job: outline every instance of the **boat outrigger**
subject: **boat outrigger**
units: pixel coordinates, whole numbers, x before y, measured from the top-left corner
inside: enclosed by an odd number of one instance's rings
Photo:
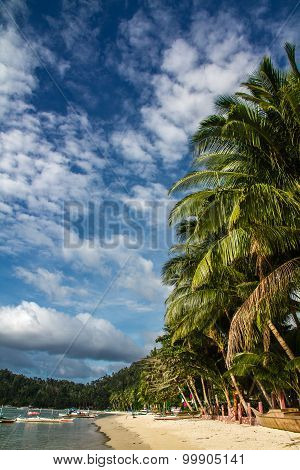
[[[14,418],[10,418],[2,416],[0,416],[0,424],[10,424],[15,422],[17,420]]]
[[[3,415],[3,407],[2,405],[0,412],[0,423],[3,424],[10,424],[15,422],[16,420],[15,418],[9,417]]]
[[[293,432],[300,433],[300,410],[296,408],[275,409],[271,409],[266,413],[261,413],[256,410],[252,408],[257,420],[258,424],[264,427],[283,430]]]
[[[91,414],[89,410],[85,411],[75,410],[71,409],[66,413],[59,413],[59,416],[62,417],[82,418],[93,419],[94,419],[98,416],[95,414]]]
[[[22,418],[20,417],[16,419],[17,422],[34,423],[70,423],[74,421],[74,419],[72,418],[47,418],[36,416],[38,417],[34,417]]]

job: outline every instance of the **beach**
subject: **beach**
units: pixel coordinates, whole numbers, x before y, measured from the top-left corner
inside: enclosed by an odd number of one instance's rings
[[[135,449],[152,450],[229,450],[286,450],[290,449],[295,450],[300,449],[300,434],[257,426],[241,425],[233,423],[226,423],[219,421],[212,421],[195,419],[178,421],[166,421],[154,420],[154,415],[139,415],[134,417],[130,414],[105,415],[95,422],[100,427],[100,431],[105,433],[109,439],[106,444],[115,450],[131,450]]]

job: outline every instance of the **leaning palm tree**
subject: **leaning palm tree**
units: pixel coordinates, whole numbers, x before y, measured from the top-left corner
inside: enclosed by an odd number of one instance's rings
[[[299,396],[300,390],[296,375],[296,363],[300,361],[298,357],[297,360],[289,361],[287,357],[281,355],[276,352],[268,352],[257,351],[253,352],[246,352],[237,354],[234,359],[230,371],[238,377],[243,377],[251,375],[253,376],[253,382],[263,394],[264,398],[272,408],[271,394],[276,394],[278,399],[282,390],[287,389],[294,390]]]
[[[245,92],[219,98],[216,104],[218,113],[204,120],[194,138],[196,170],[174,184],[172,191],[197,189],[177,203],[170,215],[171,223],[193,221],[194,229],[186,241],[186,252],[202,244],[204,240],[210,239],[206,252],[201,255],[194,273],[188,298],[198,297],[201,306],[201,289],[227,267],[235,268],[236,264],[243,263],[249,266],[255,262],[255,269],[250,277],[250,283],[256,280],[255,290],[237,310],[231,325],[229,337],[228,358],[229,362],[239,349],[250,349],[254,339],[263,337],[266,351],[269,344],[271,331],[287,353],[291,359],[294,355],[274,323],[284,321],[291,311],[291,293],[295,290],[298,278],[300,245],[299,238],[299,223],[300,207],[299,203],[300,139],[299,73],[295,59],[295,48],[287,43],[286,50],[291,70],[283,71],[275,69],[269,57],[263,60],[257,72],[244,83]]]
[[[166,325],[170,330],[173,343],[179,340],[184,340],[189,344],[191,335],[196,332],[199,339],[201,338],[203,343],[210,342],[216,349],[214,356],[216,361],[224,363],[222,367],[226,369],[226,348],[230,321],[239,296],[237,289],[245,279],[244,274],[231,267],[224,267],[223,272],[217,273],[215,279],[211,278],[209,283],[194,291],[191,286],[193,275],[201,254],[201,247],[199,246],[198,251],[189,249],[189,253],[177,255],[167,262],[163,268],[163,282],[175,286],[166,301]],[[247,411],[247,405],[234,374],[229,374],[235,391],[239,395],[241,403]],[[223,391],[229,408],[231,407],[229,394],[225,383],[223,383]],[[217,352],[221,355],[217,360]]]

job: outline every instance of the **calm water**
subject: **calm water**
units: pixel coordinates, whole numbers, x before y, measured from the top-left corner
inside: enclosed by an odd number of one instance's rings
[[[94,425],[92,419],[75,419],[73,423],[67,423],[57,424],[51,423],[47,424],[39,423],[26,423],[0,424],[0,449],[25,449],[29,450],[44,449],[57,449],[61,450],[74,449],[94,449],[108,449],[109,447],[105,445],[106,437],[103,433],[99,432],[97,426]],[[10,417],[25,416],[26,411],[20,409],[4,407],[3,414]],[[44,417],[51,416],[52,412],[44,410],[40,415]],[[58,416],[58,411],[56,411],[54,416]]]

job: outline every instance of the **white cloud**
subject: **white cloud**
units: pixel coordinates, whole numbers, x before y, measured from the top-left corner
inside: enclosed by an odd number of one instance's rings
[[[0,307],[0,317],[1,325],[0,340],[2,346],[31,351],[44,351],[50,354],[65,354],[69,358],[85,358],[118,361],[130,361],[142,356],[143,351],[136,346],[131,339],[113,326],[109,321],[94,317],[87,313],[82,313],[73,317],[55,310],[41,307],[37,303],[24,301],[17,306],[8,306]]]
[[[70,232],[70,235],[68,235],[68,242],[63,247],[62,253],[65,260],[70,263],[74,264],[75,267],[80,268],[85,268],[89,270],[96,270],[104,273],[106,251],[101,246],[98,241],[96,242],[85,239],[80,239],[74,232]]]
[[[121,197],[122,201],[126,203],[129,206],[146,211],[152,208],[154,203],[159,204],[169,204],[170,202],[167,189],[160,183],[156,182],[152,182],[147,185],[142,185],[138,184],[133,186],[131,190],[132,195],[123,194]]]
[[[161,68],[167,72],[173,74],[175,77],[181,74],[189,71],[194,68],[197,64],[198,58],[198,54],[196,49],[188,44],[185,40],[181,39],[176,39],[173,43],[171,47],[165,51],[164,56],[163,62]]]
[[[116,298],[112,297],[112,298],[108,300],[103,302],[102,307],[104,308],[121,307],[123,311],[124,306],[129,312],[136,312],[141,313],[150,312],[154,310],[156,308],[155,305],[150,303],[151,302],[140,303],[134,300],[119,296],[120,297]]]
[[[122,295],[120,290],[125,289],[134,292],[137,296],[152,303],[161,303],[165,298],[169,289],[162,285],[160,275],[156,274],[154,264],[152,260],[140,254],[138,250],[132,248],[133,241],[122,235],[111,238],[111,246],[103,246],[99,242],[90,244],[88,240],[84,240],[80,245],[74,248],[68,247],[64,247],[64,255],[68,262],[72,263],[76,266],[80,265],[88,270],[97,270],[103,273],[114,268],[117,274],[116,284],[118,291],[118,296]]]
[[[164,334],[164,332],[163,330],[160,330],[156,331],[147,331],[143,333],[143,336],[145,344],[145,348],[148,354],[154,347],[158,348],[160,347],[159,344],[161,343],[156,343],[156,339]]]
[[[86,113],[82,110],[76,111],[71,107],[63,114],[56,112],[41,112],[34,108],[30,102],[32,94],[39,86],[36,76],[36,68],[40,66],[34,53],[37,44],[33,43],[31,49],[12,27],[2,27],[0,41],[0,113],[2,113],[2,123],[0,135],[0,196],[3,201],[1,212],[11,213],[11,217],[7,217],[5,226],[1,233],[2,245],[1,250],[15,253],[26,246],[38,245],[53,248],[62,243],[63,237],[62,215],[64,203],[70,201],[79,201],[84,204],[92,200],[99,201],[103,187],[101,171],[106,164],[102,154],[106,146],[101,129],[94,129]]]
[[[65,116],[44,113],[40,116],[37,115],[37,129],[33,130],[26,128],[12,128],[11,126],[0,134],[0,147],[2,156],[0,166],[2,184],[0,189],[4,196],[24,200],[28,206],[34,209],[51,209],[49,203],[53,204],[52,209],[58,208],[55,204],[68,200],[87,200],[90,196],[90,192],[99,192],[97,186],[102,184],[98,170],[103,167],[104,161],[97,153],[96,144],[90,142],[84,134],[86,130],[85,124],[86,116],[78,116],[72,113]],[[48,139],[46,134],[52,137]],[[77,136],[82,133],[81,137]]]
[[[35,287],[44,294],[54,303],[62,305],[69,305],[75,303],[75,298],[87,296],[89,293],[87,289],[79,286],[74,286],[66,285],[66,282],[71,280],[66,278],[62,272],[57,271],[51,272],[44,268],[38,268],[32,271],[21,267],[16,267],[16,275],[26,283]]]
[[[0,30],[0,94],[2,104],[6,103],[10,108],[9,97],[13,100],[14,104],[19,104],[18,101],[19,98],[32,93],[37,84],[37,81],[32,72],[36,66],[36,60],[27,44],[22,41],[18,34],[11,28],[6,29],[2,26]],[[3,107],[0,111],[2,116],[8,109]]]
[[[0,203],[0,212],[6,214],[8,213],[11,214],[13,210],[11,206],[8,204],[1,202]]]
[[[167,294],[168,290],[165,286],[163,286],[159,275],[155,275],[153,261],[138,255],[132,257],[127,265],[120,275],[118,282],[118,286],[132,291],[137,295],[153,303],[161,303]]]
[[[246,26],[230,12],[220,11],[217,15],[211,16],[204,10],[194,14],[189,31],[181,32],[175,22],[173,31],[167,37],[156,17],[151,16],[147,18],[139,12],[125,25],[124,22],[119,29],[122,38],[121,49],[123,60],[118,66],[120,72],[133,81],[139,88],[142,104],[139,109],[141,120],[140,128],[134,130],[135,142],[143,142],[143,149],[148,148],[147,159],[151,156],[153,162],[162,160],[166,166],[172,166],[188,152],[188,139],[196,130],[200,120],[213,111],[213,103],[217,95],[235,91],[243,78],[256,66],[258,57],[248,41]],[[151,50],[147,69],[144,64],[143,55],[148,58],[149,41],[151,41]],[[124,126],[122,135],[130,136],[132,132],[131,126]],[[143,91],[146,80],[149,86],[147,92]],[[166,10],[163,18],[169,18],[170,12]],[[151,65],[156,67],[155,73],[150,72]],[[123,148],[123,153],[128,159],[128,152]],[[142,75],[142,85],[137,78]],[[141,35],[140,31],[145,31],[145,36]],[[157,35],[151,35],[154,29]]]
[[[130,161],[134,161],[141,162],[145,161],[148,162],[152,160],[149,152],[153,148],[149,141],[140,134],[134,131],[135,130],[131,130],[125,133],[116,131],[112,133],[111,139],[114,146],[118,149],[122,151],[124,157]]]
[[[125,194],[120,194],[120,200],[128,206],[133,220],[137,222],[142,221],[143,223],[142,227],[143,227],[142,233],[144,237],[144,246],[146,247],[153,248],[168,249],[171,243],[172,231],[169,226],[168,219],[170,211],[174,204],[174,199],[168,195],[167,187],[158,182],[151,182],[146,185],[137,184],[132,187],[129,195]],[[152,246],[153,237],[155,237],[157,241],[156,246]],[[150,229],[151,233],[147,233],[146,229]]]

